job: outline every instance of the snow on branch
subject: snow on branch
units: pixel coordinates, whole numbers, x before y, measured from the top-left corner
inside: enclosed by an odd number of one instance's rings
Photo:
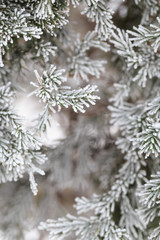
[[[42,101],[46,104],[45,110],[41,116],[41,129],[46,129],[46,122],[48,121],[49,113],[50,112],[55,113],[57,109],[59,111],[60,111],[62,107],[68,108],[70,105],[76,113],[78,111],[84,113],[85,111],[84,107],[89,107],[90,104],[94,106],[95,102],[100,98],[94,94],[98,91],[97,86],[93,85],[92,86],[88,85],[86,87],[72,90],[69,86],[63,86],[62,84],[67,81],[66,77],[63,76],[64,70],[57,70],[55,66],[53,65],[51,66],[50,66],[49,70],[43,72],[43,76],[40,77],[37,71],[35,70],[36,77],[38,81],[38,84],[36,83],[31,82],[31,84],[35,86],[36,90],[32,93],[36,94],[40,99]]]

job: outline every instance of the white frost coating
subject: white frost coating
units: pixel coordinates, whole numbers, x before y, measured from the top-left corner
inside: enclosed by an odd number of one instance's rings
[[[4,173],[0,175],[0,182],[12,181],[16,181],[20,178],[22,178],[25,172],[32,173],[32,178],[30,177],[33,192],[36,194],[36,185],[33,174],[36,172],[40,174],[44,174],[43,170],[40,170],[38,166],[46,161],[46,156],[39,152],[41,145],[40,141],[34,135],[34,133],[27,130],[22,127],[21,122],[18,116],[14,112],[11,107],[12,101],[12,96],[13,94],[10,88],[10,83],[5,86],[0,86],[0,102],[3,104],[0,110],[0,119],[1,125],[0,129],[1,133],[0,150],[0,155],[1,171]]]
[[[66,83],[66,77],[62,76],[65,71],[64,69],[60,70],[57,70],[55,66],[51,65],[48,71],[44,71],[42,76],[40,77],[36,69],[34,72],[38,81],[38,84],[34,83],[30,83],[37,88],[33,93],[40,98],[40,100],[44,102],[46,105],[40,117],[40,120],[38,124],[39,128],[44,131],[46,130],[47,122],[49,122],[49,118],[50,112],[56,113],[54,112],[59,111],[60,111],[62,107],[69,108],[67,107],[71,106],[75,112],[79,111],[83,113],[85,112],[84,106],[89,107],[89,104],[95,105],[96,100],[100,98],[94,93],[98,91],[97,86],[93,85],[94,86],[87,85],[86,87],[75,90],[71,90],[68,86],[61,86],[65,81]]]
[[[121,240],[158,239],[160,232],[159,224],[160,184],[159,180],[160,130],[160,94],[160,50],[159,23],[160,1],[152,0],[134,0],[138,6],[132,5],[137,14],[140,8],[140,22],[139,26],[129,31],[121,30],[115,26],[112,20],[112,11],[108,6],[109,1],[91,0],[84,0],[82,5],[77,9],[85,8],[82,12],[90,20],[94,22],[92,32],[88,32],[83,38],[72,36],[69,31],[71,25],[65,26],[70,20],[70,2],[76,7],[83,1],[75,0],[69,1],[39,0],[10,0],[0,5],[0,37],[0,66],[0,100],[0,182],[16,181],[28,172],[31,190],[37,195],[38,186],[33,177],[37,174],[44,175],[44,171],[40,167],[47,159],[41,151],[43,145],[37,136],[46,131],[54,113],[70,107],[76,112],[84,113],[90,105],[94,105],[99,98],[97,94],[97,86],[90,84],[84,87],[84,81],[94,81],[102,76],[99,82],[107,75],[107,88],[103,89],[103,115],[105,120],[101,121],[97,120],[98,124],[90,120],[88,124],[77,122],[76,129],[69,138],[68,136],[58,148],[50,150],[51,160],[44,168],[47,172],[45,181],[56,184],[58,180],[63,187],[74,182],[77,188],[83,184],[87,178],[92,175],[105,190],[104,194],[93,195],[89,200],[87,197],[77,198],[75,208],[79,214],[84,213],[86,217],[69,215],[57,220],[49,220],[40,224],[40,229],[49,231],[51,239],[64,239],[74,232],[77,238],[83,240]],[[25,61],[31,61],[35,69],[41,69],[44,73],[40,74],[35,70],[35,81],[31,82],[35,89],[34,93],[42,103],[44,107],[32,130],[25,129],[21,120],[14,111],[12,101],[15,90],[19,89],[19,81],[13,76],[24,76]],[[1,215],[0,222],[6,236],[13,240],[22,239],[22,236],[17,235],[17,228],[21,228],[18,233],[23,235],[23,229],[27,226],[24,206],[29,205],[32,198],[25,194],[27,187],[19,183],[14,185],[17,190],[10,195],[11,187],[7,192],[9,199],[6,212],[0,200]],[[76,89],[72,89],[65,83],[68,78],[82,84]],[[91,55],[93,47],[104,52],[104,60],[99,60],[95,57],[100,53]],[[44,195],[47,201],[48,194],[43,194],[43,181],[39,187],[40,193],[35,200],[39,204]],[[108,130],[113,123],[117,128],[116,134],[111,136]],[[105,58],[109,58],[109,78],[105,67]],[[126,1],[124,4],[128,15],[130,8],[130,1]],[[110,112],[105,113],[110,95],[111,106],[108,108]],[[110,174],[106,171],[110,168],[110,164],[114,164]],[[134,25],[129,15],[129,26]],[[27,80],[31,78],[28,70],[26,75]],[[8,213],[8,205],[12,208],[11,214]],[[19,187],[25,189],[23,193],[18,191]],[[18,202],[19,196],[25,197]],[[114,17],[124,18],[120,14]],[[87,217],[88,210],[92,217]],[[108,119],[111,115],[110,125]],[[13,195],[16,199],[11,201]],[[6,83],[12,81],[11,85]],[[0,197],[2,201],[3,193]],[[119,0],[115,4],[119,4]],[[120,8],[116,9],[120,12]]]

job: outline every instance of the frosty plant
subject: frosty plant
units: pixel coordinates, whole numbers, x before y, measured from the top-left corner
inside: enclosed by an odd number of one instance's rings
[[[89,107],[89,103],[93,105],[95,104],[96,99],[100,98],[93,93],[97,91],[97,86],[92,85],[92,86],[87,85],[86,87],[78,89],[79,90],[71,90],[69,86],[61,86],[62,83],[67,81],[67,80],[62,74],[64,73],[64,69],[62,70],[56,70],[55,66],[51,65],[47,73],[45,70],[42,77],[39,76],[37,70],[35,70],[35,74],[38,81],[38,84],[31,82],[37,89],[36,89],[35,93],[45,104],[45,108],[40,118],[39,129],[44,130],[46,129],[46,125],[49,120],[49,112],[51,112],[56,113],[56,107],[58,111],[60,111],[62,106],[63,107],[68,108],[70,105],[76,113],[78,111],[85,113],[84,106]]]
[[[43,59],[43,68],[46,69],[41,77],[35,69],[35,74],[38,83],[31,82],[36,88],[35,93],[45,104],[44,109],[38,121],[37,128],[38,131],[45,131],[49,120],[49,115],[56,112],[56,110],[60,111],[62,107],[68,108],[70,105],[75,112],[85,112],[84,107],[89,107],[89,104],[95,104],[96,99],[100,99],[95,93],[97,90],[97,86],[91,85],[86,85],[85,87],[71,90],[69,86],[62,85],[68,80],[64,69],[56,69],[55,64],[50,65],[51,60],[56,54],[63,43],[58,37],[59,32],[63,32],[63,28],[68,22],[68,13],[69,9],[67,1],[7,1],[0,1],[1,15],[0,32],[1,36],[0,43],[0,55],[1,77],[0,97],[1,105],[1,138],[0,151],[1,155],[0,178],[0,182],[16,181],[23,176],[28,171],[32,192],[37,195],[37,185],[34,178],[34,173],[38,173],[44,175],[44,171],[38,166],[46,161],[45,155],[41,153],[41,140],[37,138],[35,131],[25,129],[23,122],[20,117],[16,113],[14,109],[13,100],[14,96],[18,90],[16,81],[10,76],[16,71],[17,63],[20,67],[19,73],[23,70],[22,61],[26,58],[28,54],[32,54],[32,59]],[[95,45],[101,46],[100,40],[96,40],[97,35],[94,35],[95,41],[84,50],[86,50]],[[85,68],[88,74],[92,72],[86,68],[91,69],[90,65],[86,67],[81,66],[81,73]],[[46,42],[46,33],[48,37],[52,42]]]
[[[0,205],[0,238],[8,240],[18,240],[25,239],[25,232],[32,222],[29,207],[33,211],[32,216],[36,216],[38,220],[31,226],[40,225],[37,229],[49,232],[50,240],[61,240],[70,238],[84,240],[160,240],[160,234],[160,90],[160,15],[160,1],[154,0],[117,1],[109,0],[11,0],[0,0],[0,131],[0,180],[1,184]],[[86,196],[76,197],[74,206],[78,215],[74,216],[69,214],[56,220],[46,219],[44,201],[53,203],[52,194],[56,195],[57,189],[68,184],[76,189],[81,183],[91,176],[96,187],[98,186],[98,193],[90,197]],[[34,78],[30,80],[33,89],[28,96],[35,95],[43,108],[33,127],[26,127],[22,117],[17,114],[13,101],[22,89],[19,79],[28,79],[33,65]],[[45,133],[55,113],[64,111],[70,114],[71,130],[65,140],[61,141],[56,148],[50,148],[42,144],[41,133]],[[83,35],[73,29],[72,14],[75,10],[90,26]],[[29,191],[26,181],[26,172],[29,176],[30,187],[41,210],[37,213],[36,205]],[[39,186],[35,180],[35,174],[45,175],[42,180],[37,176],[41,184],[39,194],[37,196]],[[89,109],[91,117],[82,116],[90,105],[96,105]],[[11,188],[6,182],[16,182]],[[8,190],[4,190],[4,184]]]

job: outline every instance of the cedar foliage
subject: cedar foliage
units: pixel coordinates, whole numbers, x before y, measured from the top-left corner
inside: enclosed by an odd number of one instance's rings
[[[0,136],[0,180],[1,184],[0,219],[1,239],[25,239],[26,233],[33,226],[40,230],[47,230],[51,240],[73,239],[88,240],[117,240],[121,239],[130,240],[160,240],[160,163],[159,159],[160,149],[160,97],[159,93],[160,87],[159,81],[160,73],[160,40],[159,19],[160,2],[155,0],[117,1],[116,6],[114,1],[110,0],[13,0],[0,0]],[[17,77],[28,80],[29,72],[24,74],[28,61],[30,65],[36,66],[34,79],[30,82],[33,88],[29,96],[35,95],[43,107],[41,113],[35,120],[32,127],[26,127],[22,117],[16,112],[14,100],[18,93],[23,91],[22,86]],[[53,199],[57,199],[58,191],[70,186],[76,191],[82,188],[84,194],[88,188],[94,188],[97,193],[90,196],[75,197],[75,206],[78,216],[69,214],[56,220],[45,219],[52,216],[52,208],[55,217],[55,209],[60,209],[58,198],[53,204]],[[59,142],[56,146],[44,146],[43,137],[57,112],[65,112],[70,118],[70,128],[65,139]],[[84,35],[73,31],[73,24],[70,19],[75,10],[94,24]],[[27,188],[29,182],[31,191]],[[34,180],[37,175],[38,183]]]

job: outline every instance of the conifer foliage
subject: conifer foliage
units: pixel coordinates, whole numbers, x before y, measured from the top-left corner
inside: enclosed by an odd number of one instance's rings
[[[10,205],[10,214],[6,213],[6,206],[2,212],[0,219],[2,239],[25,239],[26,226],[22,223],[25,210],[21,206],[29,204],[34,205],[28,188],[23,183],[26,179],[26,172],[29,176],[30,188],[35,196],[38,192],[38,185],[35,179],[35,175],[48,175],[43,179],[54,188],[54,184],[64,185],[67,181],[78,186],[82,185],[82,179],[91,176],[96,179],[98,185],[101,190],[89,197],[84,196],[75,198],[77,215],[68,214],[56,220],[44,219],[45,214],[39,216],[40,223],[37,229],[41,232],[49,232],[48,238],[55,240],[71,239],[90,240],[142,240],[140,239],[160,240],[160,162],[159,158],[160,150],[160,86],[159,82],[160,74],[160,0],[117,1],[117,8],[127,11],[133,8],[139,17],[139,22],[134,23],[130,20],[128,30],[116,21],[115,2],[111,0],[0,0],[0,143],[0,180],[1,186],[13,181],[18,181],[16,192],[16,198]],[[29,96],[35,95],[43,108],[33,127],[26,127],[22,118],[15,110],[14,101],[18,92],[23,90],[16,75],[26,78],[23,72],[26,67],[25,63],[29,60],[35,67],[33,80],[29,82],[33,88]],[[42,137],[46,132],[54,115],[68,108],[81,118],[77,120],[76,128],[55,148],[43,147]],[[92,22],[92,29],[82,36],[72,30],[71,15],[75,8],[88,22]],[[105,109],[100,115],[85,121],[82,115],[86,110],[101,101],[99,97],[106,98]],[[111,81],[107,90],[103,89],[107,94],[103,94],[99,91],[101,79]],[[110,67],[117,77],[108,80],[107,75]],[[91,51],[99,52],[106,58],[99,59],[96,54],[92,57]],[[115,144],[107,145],[106,140],[109,136]],[[111,136],[111,128],[118,129],[115,135]],[[16,208],[20,211],[14,223]],[[20,201],[19,197],[25,194],[26,200]],[[0,203],[2,209],[5,203]],[[11,198],[10,192],[7,198]],[[99,156],[95,155],[98,150]]]

